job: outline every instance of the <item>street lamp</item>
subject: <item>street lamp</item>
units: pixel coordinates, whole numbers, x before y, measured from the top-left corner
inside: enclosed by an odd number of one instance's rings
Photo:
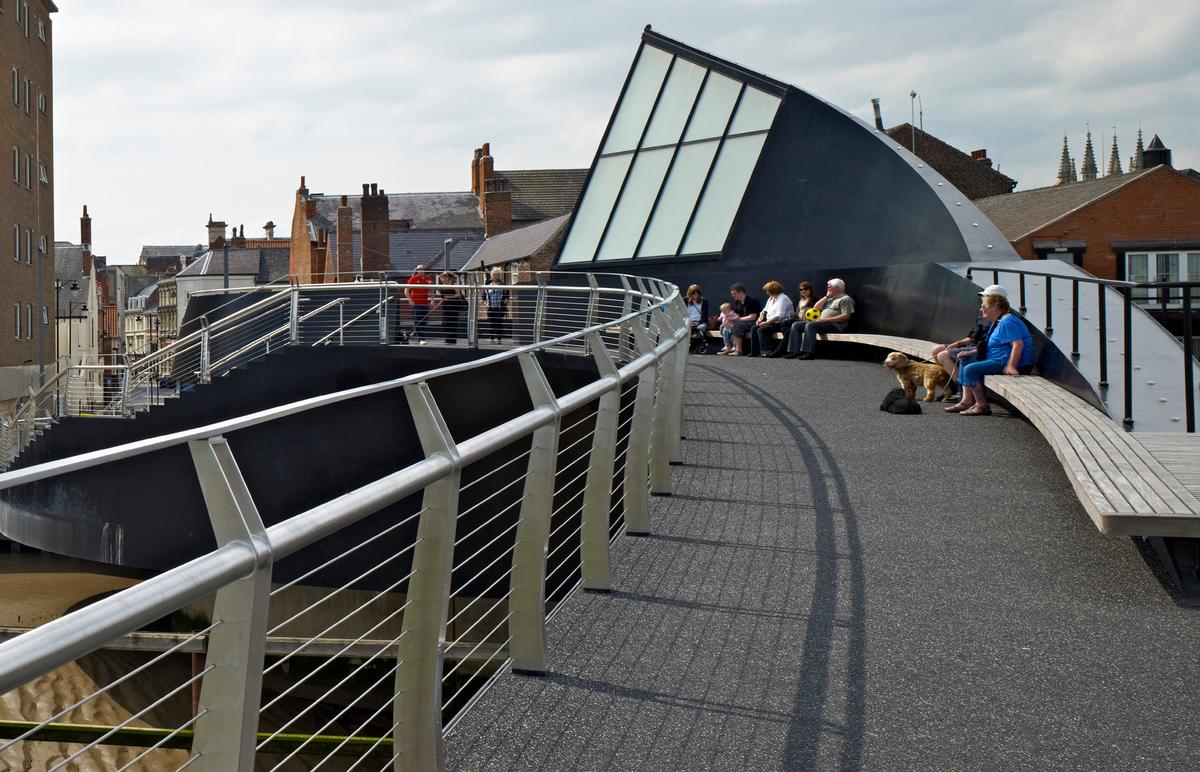
[[[55,293],[55,346],[56,364],[62,355],[59,349],[60,338],[59,329],[60,307],[60,295],[61,289],[65,286],[65,282],[61,279],[55,279],[54,283]],[[73,280],[68,288],[72,293],[77,292],[80,288],[78,281]]]
[[[74,321],[73,311],[76,304],[74,301],[69,301],[68,306],[68,366],[72,365],[73,353],[73,331]],[[78,304],[80,312],[87,312],[88,308],[85,302]]]

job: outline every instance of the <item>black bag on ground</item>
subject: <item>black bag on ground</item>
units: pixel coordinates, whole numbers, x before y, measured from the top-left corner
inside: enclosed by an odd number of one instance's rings
[[[918,414],[922,414],[922,409],[919,403],[905,396],[903,389],[897,388],[889,392],[884,398],[880,406],[880,410],[895,414],[904,414],[909,415]]]

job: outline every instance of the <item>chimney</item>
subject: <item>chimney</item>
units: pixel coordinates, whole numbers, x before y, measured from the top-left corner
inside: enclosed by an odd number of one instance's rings
[[[83,205],[83,210],[80,222],[80,237],[82,249],[82,263],[81,268],[83,276],[89,276],[91,272],[92,242],[92,230],[91,219],[87,210],[87,205]]]
[[[361,270],[365,273],[386,272],[390,270],[389,215],[389,205],[387,195],[379,191],[377,184],[364,185],[365,194],[362,199],[360,216],[361,248]]]
[[[483,209],[484,215],[485,237],[491,237],[512,229],[512,216],[511,193],[507,190],[504,180],[498,179],[490,179],[487,184],[487,188],[484,194]]]
[[[336,275],[335,280],[342,280],[351,278],[355,271],[353,263],[353,211],[348,202],[348,196],[343,195],[336,213],[336,253],[334,257],[332,269]]]
[[[482,154],[482,148],[476,148],[474,151],[471,166],[471,192],[478,197],[481,194],[479,180],[479,165]]]
[[[245,248],[244,224],[240,226],[240,230],[234,227],[232,236],[230,240],[230,246],[236,248]]]
[[[276,226],[273,221],[268,221],[263,227],[266,239],[274,239],[274,231]]]
[[[210,249],[220,248],[224,245],[226,237],[226,223],[223,221],[214,221],[211,212],[209,218],[207,225],[208,235],[208,244]]]
[[[990,168],[993,164],[992,160],[988,158],[986,149],[979,149],[971,152],[971,159],[981,162]]]
[[[875,126],[878,131],[883,131],[884,127],[881,115],[880,102],[879,98],[872,98],[871,101],[874,114]]]
[[[308,195],[308,190],[306,186],[306,178],[302,175],[300,178],[300,182],[298,190],[298,194],[303,195]]]

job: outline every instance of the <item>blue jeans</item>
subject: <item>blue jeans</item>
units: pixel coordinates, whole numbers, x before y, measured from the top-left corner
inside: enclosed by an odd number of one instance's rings
[[[721,331],[722,338],[726,349],[734,349],[733,332],[731,326],[722,326],[720,331]]]
[[[420,330],[430,312],[430,307],[427,305],[422,305],[412,304],[411,311],[413,323],[413,337],[418,339],[422,338]]]
[[[988,375],[1001,374],[1007,364],[1007,360],[998,360],[989,359],[970,363],[959,369],[959,383],[967,388],[983,385],[984,376]]]

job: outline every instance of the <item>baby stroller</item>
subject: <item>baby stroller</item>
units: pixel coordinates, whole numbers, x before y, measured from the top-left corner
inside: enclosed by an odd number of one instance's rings
[[[691,326],[689,345],[689,352],[697,354],[708,354],[708,345],[707,326],[703,324]]]

